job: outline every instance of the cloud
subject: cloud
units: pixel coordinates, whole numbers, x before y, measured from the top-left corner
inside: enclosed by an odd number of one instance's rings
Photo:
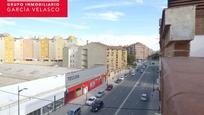
[[[146,45],[152,49],[156,51],[157,50],[159,50],[159,39],[156,39],[160,36],[158,35],[143,35],[145,36],[139,35],[133,35],[135,34],[127,35],[123,35],[107,34],[103,34],[101,35],[92,35],[88,36],[84,35],[80,38],[83,38],[84,41],[89,40],[89,42],[99,42],[109,45],[128,45],[138,42],[140,42]]]
[[[84,10],[87,10],[100,9],[112,7],[116,7],[123,6],[131,5],[133,3],[131,2],[126,2],[128,1],[124,2],[112,3],[110,3],[102,4],[90,6],[84,8]]]
[[[139,2],[139,4],[143,4],[143,0],[124,0],[126,1],[122,1],[118,2],[119,1],[115,2],[101,4],[90,6],[84,8],[84,10],[88,10],[99,9],[109,8],[116,7],[126,6],[138,4]]]
[[[17,22],[8,20],[2,19],[0,19],[0,27],[9,26],[15,26],[17,24],[15,23]]]
[[[63,20],[59,19],[54,19],[56,20],[52,19],[41,19],[33,18],[32,20],[43,22],[48,23],[55,24],[63,26],[67,26],[72,28],[82,30],[89,29],[89,27],[85,25],[69,24],[71,23],[65,22],[60,22]]]
[[[144,1],[142,0],[134,0],[138,3],[143,4]]]
[[[121,12],[117,12],[107,11],[109,12],[97,13],[88,13],[84,14],[86,15],[86,18],[97,19],[102,20],[113,21],[117,21],[123,16],[125,16],[125,14]]]

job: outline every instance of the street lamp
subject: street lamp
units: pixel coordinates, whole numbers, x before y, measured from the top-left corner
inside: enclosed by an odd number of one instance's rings
[[[18,85],[18,115],[20,115],[20,92],[24,91],[22,90],[27,90],[27,88],[20,89]]]

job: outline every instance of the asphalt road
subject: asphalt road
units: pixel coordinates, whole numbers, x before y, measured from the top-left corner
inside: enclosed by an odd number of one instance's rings
[[[133,76],[129,76],[122,82],[110,92],[102,99],[104,102],[104,108],[97,112],[98,113],[93,113],[88,110],[84,113],[82,114],[89,115],[154,115],[154,113],[158,112],[159,108],[159,95],[158,91],[153,91],[153,87],[155,87],[157,77],[159,76],[157,72],[158,68],[158,66],[151,65],[146,68],[144,73],[136,72],[137,73]],[[146,102],[142,102],[140,99],[142,93],[147,93],[149,98],[150,99]],[[88,108],[86,109],[91,109],[89,108]]]

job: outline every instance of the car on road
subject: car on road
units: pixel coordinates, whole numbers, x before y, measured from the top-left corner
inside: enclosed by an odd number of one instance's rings
[[[118,79],[114,82],[118,84],[123,80],[119,79]]]
[[[102,107],[103,109],[104,104],[103,101],[99,100],[95,101],[91,106],[91,112],[98,112]]]
[[[133,76],[136,74],[134,73],[130,74]]]
[[[81,107],[79,106],[73,106],[75,107],[70,107],[69,112],[68,110],[67,115],[81,115]]]
[[[124,77],[122,76],[118,78],[121,80],[124,80]]]
[[[96,95],[97,98],[100,98],[105,95],[105,91],[101,91],[103,90],[99,91]]]
[[[143,73],[144,71],[144,69],[142,69],[141,68],[140,73]]]
[[[96,100],[96,97],[94,96],[92,96],[88,98],[86,102],[86,105],[90,105],[89,106],[93,104]]]
[[[114,85],[111,84],[107,85],[106,91],[107,90],[108,91],[112,90],[113,86]]]
[[[140,100],[143,101],[148,101],[148,94],[146,93],[142,93],[141,96]]]

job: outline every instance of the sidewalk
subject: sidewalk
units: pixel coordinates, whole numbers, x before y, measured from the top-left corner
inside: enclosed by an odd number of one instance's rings
[[[68,108],[73,107],[71,106],[75,106],[77,105],[82,106],[81,112],[82,110],[82,113],[90,109],[88,109],[88,106],[84,106],[82,105],[85,105],[86,97],[86,95],[83,95],[71,101],[70,104],[65,105],[55,111],[51,113],[48,114],[51,115],[67,115]],[[106,86],[106,85],[105,81],[104,83],[92,90],[93,91],[88,92],[87,97],[87,98],[91,96],[95,96],[96,95],[98,91],[103,90],[105,90]]]
[[[77,105],[81,106],[81,112],[84,113],[85,113],[90,110],[89,107],[90,106],[84,106],[86,101],[86,95],[81,95],[83,96],[78,97],[70,102],[70,104],[65,105],[55,111],[54,111],[48,114],[51,115],[67,115],[67,113],[70,107],[76,106]],[[107,83],[105,81],[104,83],[94,89],[89,92],[88,91],[87,98],[91,96],[95,96],[98,92],[98,91],[103,90],[107,89],[106,88]],[[122,71],[122,72],[118,74],[114,77],[116,79],[108,79],[108,84],[113,84],[114,86],[118,86],[117,85],[114,81],[118,78],[123,75],[128,71],[126,70]]]

